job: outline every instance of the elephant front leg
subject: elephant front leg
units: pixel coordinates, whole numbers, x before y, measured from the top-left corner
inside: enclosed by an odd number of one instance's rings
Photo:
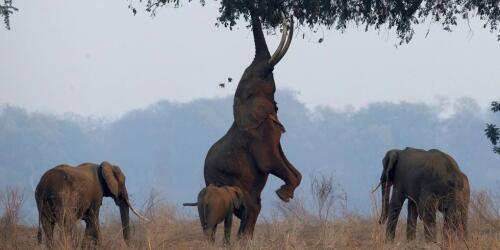
[[[48,249],[52,249],[53,247],[53,236],[55,225],[55,221],[52,219],[44,217],[41,220],[42,227],[46,237],[46,244]]]
[[[290,163],[284,154],[280,143],[278,147],[282,159],[286,166],[286,174],[288,178],[287,181],[289,182],[285,181],[285,185],[282,185],[276,192],[279,198],[286,202],[289,201],[289,198],[293,198],[294,194],[294,191],[299,184],[300,186],[300,184],[302,177],[301,173]],[[279,173],[274,173],[277,177]]]
[[[302,177],[300,173],[286,158],[281,147],[280,140],[282,131],[280,127],[274,123],[271,119],[266,119],[263,123],[257,130],[254,137],[249,146],[250,152],[256,161],[260,171],[274,175],[283,180],[285,184],[279,188],[276,192],[279,198],[286,202],[288,202],[294,195],[294,191],[301,181]]]
[[[444,241],[450,242],[454,236],[460,239],[467,239],[467,216],[465,216],[454,207],[450,208],[446,208],[444,212],[444,221],[443,230],[442,234]]]
[[[407,236],[407,240],[411,241],[415,239],[416,237],[416,230],[418,213],[416,204],[412,201],[408,200],[407,208],[408,208],[407,226],[407,230],[406,232]]]
[[[395,188],[394,188],[392,192],[392,196],[389,205],[389,211],[386,232],[386,240],[391,242],[394,240],[395,236],[395,232],[397,225],[398,218],[404,202],[404,197],[401,193],[400,191]]]

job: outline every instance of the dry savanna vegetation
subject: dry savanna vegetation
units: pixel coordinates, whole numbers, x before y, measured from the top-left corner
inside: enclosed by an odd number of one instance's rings
[[[336,184],[332,177],[312,177],[310,188],[312,195],[311,204],[306,205],[303,198],[298,197],[290,203],[276,202],[272,204],[273,208],[271,215],[261,215],[253,240],[237,240],[236,233],[239,221],[235,218],[233,228],[232,245],[224,247],[222,243],[223,225],[219,225],[215,246],[205,241],[197,217],[183,215],[185,211],[179,211],[173,206],[161,201],[158,194],[151,194],[142,210],[151,221],[146,223],[135,220],[132,226],[132,238],[128,247],[123,240],[120,221],[116,214],[104,215],[106,223],[101,225],[101,243],[98,249],[219,249],[223,248],[234,249],[500,249],[500,220],[499,195],[488,191],[474,192],[471,198],[469,220],[469,239],[457,239],[452,242],[443,242],[440,234],[436,243],[423,242],[423,225],[419,220],[417,240],[408,243],[405,238],[406,216],[403,211],[398,224],[395,243],[385,243],[385,225],[378,225],[379,207],[379,196],[371,195],[372,211],[370,215],[363,215],[350,211],[346,208],[347,196],[340,186]],[[0,222],[0,249],[47,249],[44,244],[38,245],[36,237],[38,227],[21,224],[21,208],[27,195],[15,188],[8,188],[0,194],[2,214]],[[56,227],[55,242],[55,249],[70,249],[79,248],[83,235],[83,224],[79,224],[77,232],[72,235],[66,235]],[[438,229],[441,233],[442,218],[438,218]]]

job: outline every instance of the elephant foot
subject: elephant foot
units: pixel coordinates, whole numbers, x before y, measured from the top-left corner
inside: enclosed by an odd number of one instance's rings
[[[293,190],[284,185],[278,189],[277,188],[276,193],[281,200],[285,202],[289,202],[293,197]]]

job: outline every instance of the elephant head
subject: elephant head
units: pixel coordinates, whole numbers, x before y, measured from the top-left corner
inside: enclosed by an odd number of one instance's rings
[[[236,187],[229,187],[227,188],[231,191],[229,192],[233,192],[234,196],[233,202],[233,206],[235,210],[240,210],[244,208],[244,196],[243,192],[240,188]]]
[[[239,128],[244,130],[256,128],[271,114],[276,112],[277,108],[274,100],[275,84],[273,73],[274,68],[285,55],[290,45],[293,34],[293,20],[288,21],[283,15],[283,32],[281,40],[275,52],[271,55],[268,49],[262,29],[262,25],[259,16],[253,11],[251,16],[252,28],[255,45],[255,56],[250,66],[244,71],[235,93],[234,104],[234,115],[236,124]],[[276,119],[277,123],[282,127],[281,123]]]
[[[132,211],[132,212],[142,219],[147,220],[134,209],[131,205],[129,199],[127,190],[125,184],[125,176],[119,167],[111,164],[107,162],[102,162],[100,165],[100,176],[103,180],[102,184],[103,186],[103,192],[105,197],[112,197],[115,203],[120,209],[120,214],[122,225],[122,230],[125,241],[127,241],[130,239],[129,218],[129,207]]]
[[[382,208],[381,215],[379,220],[379,224],[383,224],[386,220],[388,215],[390,194],[391,187],[393,183],[394,171],[396,163],[397,165],[398,154],[398,150],[389,150],[385,156],[382,162],[383,166],[383,170],[380,179],[380,184],[378,184],[382,186],[381,193],[382,191]]]

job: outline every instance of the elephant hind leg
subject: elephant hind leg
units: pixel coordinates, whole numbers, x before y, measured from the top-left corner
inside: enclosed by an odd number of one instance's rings
[[[217,224],[212,224],[214,225],[209,224],[203,229],[204,233],[204,234],[211,243],[215,243],[215,235],[217,228]]]
[[[61,231],[61,236],[63,241],[64,247],[65,248],[76,248],[78,244],[78,240],[76,236],[76,230],[75,230],[77,219],[75,219],[73,215],[68,214],[63,217],[58,224],[59,224]]]
[[[406,230],[407,236],[407,240],[412,241],[410,240],[415,240],[416,236],[416,230],[418,213],[416,203],[410,200],[408,200],[407,209],[408,207],[407,227],[407,232]]]
[[[242,219],[241,217],[240,227],[238,233],[238,235],[241,239],[242,237],[246,238],[247,237],[252,238],[256,222],[261,209],[261,206],[260,201],[247,201],[246,204],[246,209],[245,214]]]
[[[425,240],[435,242],[436,240],[436,218],[437,208],[436,203],[431,197],[427,202],[423,202],[422,206],[420,207],[419,212],[424,223],[424,230]]]
[[[53,246],[53,236],[55,225],[55,221],[48,218],[46,218],[42,217],[40,222],[43,229],[43,231],[45,234],[46,240],[46,244],[49,249],[51,249]],[[40,232],[40,236],[39,240],[41,240],[41,234]]]
[[[231,232],[232,226],[232,220],[233,214],[231,210],[226,216],[224,220],[224,245],[229,245],[230,243]]]
[[[451,238],[454,225],[453,224],[453,220],[450,216],[450,214],[448,210],[445,210],[443,214],[444,216],[442,236],[443,240],[445,243],[450,241],[452,237]]]
[[[100,230],[99,225],[99,209],[92,211],[89,210],[85,215],[83,219],[85,221],[86,225],[85,232],[84,245],[88,245],[93,244],[94,248],[100,244],[99,239]]]

